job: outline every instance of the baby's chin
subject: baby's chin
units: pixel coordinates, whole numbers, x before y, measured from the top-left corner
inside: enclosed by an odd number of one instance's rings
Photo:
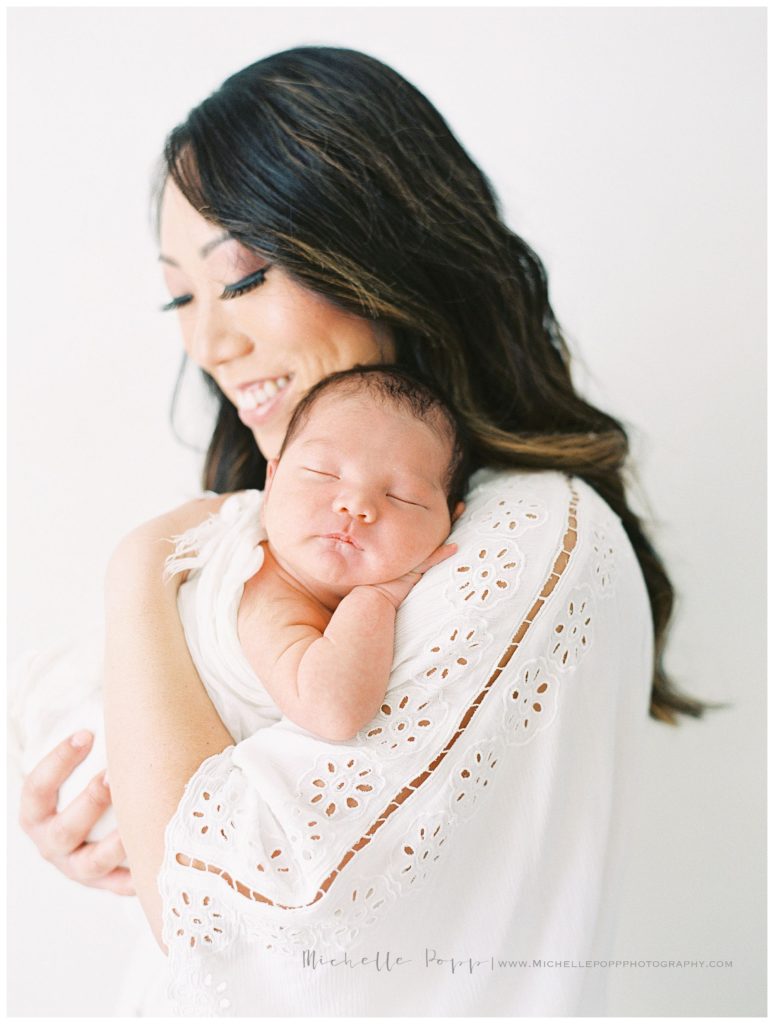
[[[372,585],[385,583],[395,579],[409,571],[412,566],[396,566],[388,560],[376,558],[371,554],[364,552],[327,552],[322,553],[304,568],[317,582],[331,588],[338,588],[343,596],[356,586]]]

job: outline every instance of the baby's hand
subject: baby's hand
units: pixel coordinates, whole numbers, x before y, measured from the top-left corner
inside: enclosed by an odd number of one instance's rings
[[[440,545],[430,556],[414,569],[394,580],[383,583],[369,585],[370,588],[378,591],[385,595],[392,603],[396,610],[405,599],[410,591],[429,569],[453,554],[457,551],[457,545],[453,543]]]

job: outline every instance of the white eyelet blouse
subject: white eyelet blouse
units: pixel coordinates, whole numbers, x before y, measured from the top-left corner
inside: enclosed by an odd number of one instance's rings
[[[613,956],[615,915],[640,743],[648,720],[653,638],[648,598],[638,563],[618,517],[584,481],[555,472],[482,470],[474,476],[464,515],[453,528],[458,553],[429,571],[399,609],[391,681],[380,711],[350,743],[323,742],[281,716],[243,658],[236,634],[236,612],[244,583],[260,565],[259,491],[243,492],[226,501],[217,515],[181,539],[172,568],[191,568],[178,603],[195,664],[236,745],[205,761],[190,781],[166,833],[165,858],[159,878],[171,997],[178,1013],[191,1016],[502,1015],[526,1016],[604,1014],[605,968],[593,964]]]

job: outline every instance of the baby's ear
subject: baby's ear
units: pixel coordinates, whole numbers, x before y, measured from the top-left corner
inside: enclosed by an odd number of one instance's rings
[[[465,504],[462,500],[456,505],[451,517],[451,522],[454,523],[463,513],[465,509]]]

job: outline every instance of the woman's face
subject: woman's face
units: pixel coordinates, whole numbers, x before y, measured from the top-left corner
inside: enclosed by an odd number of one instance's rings
[[[196,212],[171,180],[167,181],[161,205],[161,262],[172,301],[167,308],[176,309],[188,357],[210,375],[237,409],[240,419],[250,428],[261,451],[268,460],[277,456],[295,405],[316,382],[329,374],[361,363],[394,362],[395,352],[389,329],[382,324],[349,314],[291,278],[286,272],[248,249]]]

